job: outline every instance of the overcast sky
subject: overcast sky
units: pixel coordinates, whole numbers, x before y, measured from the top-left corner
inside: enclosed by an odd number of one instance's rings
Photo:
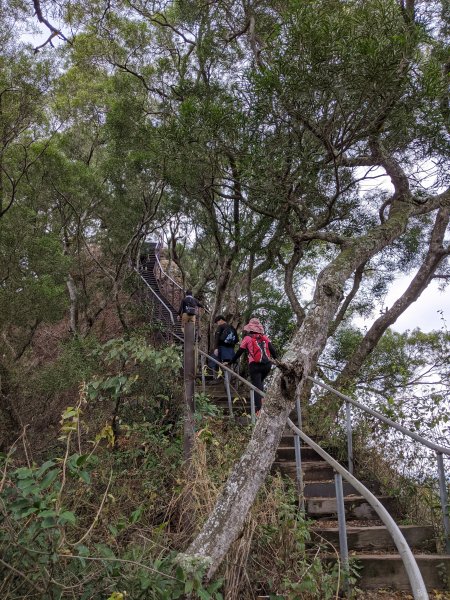
[[[419,328],[424,331],[428,331],[440,329],[446,325],[446,328],[450,330],[450,287],[442,292],[439,291],[437,282],[432,282],[417,301],[410,306],[399,318],[392,328],[399,331],[411,330],[415,328]],[[409,283],[410,278],[404,277],[395,282],[392,287],[386,298],[385,304],[389,309],[395,301],[405,290]]]

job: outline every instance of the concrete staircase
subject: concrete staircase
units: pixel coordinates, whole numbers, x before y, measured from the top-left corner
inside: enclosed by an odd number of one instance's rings
[[[357,585],[360,589],[373,590],[386,588],[398,591],[411,592],[409,582],[401,559],[386,528],[379,520],[378,516],[364,498],[360,496],[350,484],[343,481],[348,546],[351,561],[357,565],[360,578]],[[327,541],[335,548],[339,548],[339,539],[334,479],[334,470],[315,451],[307,446],[302,446],[301,450],[304,487],[303,495],[306,515],[314,521],[313,530],[322,544]],[[431,526],[417,524],[400,526],[401,530],[413,551],[426,586],[428,590],[450,590],[450,555],[437,554],[435,534]],[[286,429],[282,438],[273,467],[274,472],[279,471],[285,476],[295,479],[295,461],[294,438],[290,430]],[[216,405],[220,407],[224,414],[228,415],[228,403],[225,388],[222,381],[213,386],[209,380],[206,386],[206,393]],[[382,495],[376,485],[363,482],[378,498],[397,522],[401,519],[398,505],[393,497]],[[248,402],[240,401],[233,403],[234,418],[247,419],[250,411]],[[325,549],[322,560],[334,561],[336,556],[332,552],[328,555]]]
[[[358,587],[362,589],[373,589],[388,588],[401,591],[410,592],[409,582],[401,559],[393,543],[390,535],[370,505],[348,483],[344,481],[344,503],[346,515],[347,542],[351,559],[359,566],[359,576]],[[312,528],[320,538],[329,541],[334,547],[339,548],[339,538],[333,470],[310,448],[302,447],[302,466],[304,483],[305,514],[316,522]],[[436,541],[433,527],[418,524],[399,526],[402,532],[413,551],[428,591],[437,590],[450,590],[450,555],[436,553]],[[295,459],[293,433],[287,429],[281,443],[274,467],[286,476],[295,477]],[[402,520],[398,505],[393,497],[382,495],[376,485],[369,482],[363,482],[377,497],[396,521]]]

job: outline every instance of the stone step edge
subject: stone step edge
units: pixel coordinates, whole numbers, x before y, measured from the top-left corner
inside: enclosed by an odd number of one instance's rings
[[[362,501],[366,502],[370,504],[368,500],[364,497],[359,495],[344,495],[344,501]],[[319,496],[313,496],[315,497],[306,498],[305,500],[306,502],[313,501],[327,501],[336,500],[336,498]],[[380,501],[393,499],[393,496],[379,495],[375,497]]]
[[[361,526],[350,525],[346,527],[346,532],[355,532],[371,530],[375,530],[379,531],[388,529],[383,525],[365,526],[361,525]],[[319,527],[315,525],[321,522],[320,521],[314,523],[313,531],[328,532],[339,533],[339,527]],[[397,525],[401,531],[406,530],[410,530],[418,528],[428,528],[433,529],[432,525]]]

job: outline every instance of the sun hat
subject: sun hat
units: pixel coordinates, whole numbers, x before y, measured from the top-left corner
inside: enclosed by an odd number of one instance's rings
[[[259,319],[255,318],[251,318],[249,322],[243,328],[244,331],[249,332],[258,333],[263,335],[264,333],[264,328]]]

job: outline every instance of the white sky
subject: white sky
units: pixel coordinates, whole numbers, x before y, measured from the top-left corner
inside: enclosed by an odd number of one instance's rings
[[[427,288],[413,304],[409,306],[392,327],[396,331],[401,332],[418,328],[425,332],[445,328],[450,330],[450,285],[443,291],[439,291],[439,282],[436,280],[431,282]],[[405,291],[414,275],[414,270],[408,276],[404,275],[396,279],[391,285],[382,308],[391,308],[393,304],[401,295]],[[425,163],[416,165],[417,173],[422,173],[421,182],[424,189],[433,185],[435,181],[436,172],[431,163]],[[368,191],[376,188],[394,191],[389,177],[384,176],[372,184],[362,183],[362,191]],[[369,326],[373,319],[364,322],[364,326]],[[374,175],[382,173],[382,169],[374,171]],[[361,168],[361,173],[365,172]],[[432,193],[436,193],[435,189]]]
[[[450,287],[443,292],[438,290],[438,281],[433,281],[423,293],[420,298],[409,307],[398,319],[392,328],[397,331],[402,332],[408,329],[420,328],[424,332],[440,329],[446,325],[446,329],[450,329]],[[409,284],[410,278],[406,277],[402,277],[393,284],[386,298],[385,304],[389,309],[395,301],[405,290]],[[443,311],[441,315],[439,311]]]

